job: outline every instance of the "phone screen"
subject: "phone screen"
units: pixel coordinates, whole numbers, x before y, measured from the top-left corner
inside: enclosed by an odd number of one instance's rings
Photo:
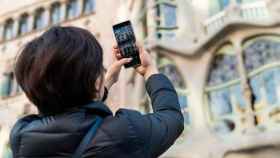
[[[121,52],[122,57],[127,58],[132,57],[132,61],[130,63],[123,65],[127,68],[130,67],[134,67],[140,65],[141,63],[140,57],[139,56],[139,52],[135,42],[136,42],[136,40],[131,23],[130,21],[127,21],[120,23],[113,26],[113,30],[115,35],[116,41],[117,39],[118,46]]]

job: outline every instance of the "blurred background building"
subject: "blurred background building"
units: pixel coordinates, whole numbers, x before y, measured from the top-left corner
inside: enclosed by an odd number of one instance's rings
[[[30,113],[36,113],[36,109],[28,102],[15,80],[13,73],[13,64],[17,54],[26,43],[53,25],[72,25],[88,29],[95,35],[104,47],[104,65],[108,66],[112,62],[111,49],[114,38],[112,32],[112,25],[118,22],[129,19],[133,22],[137,39],[149,49],[158,64],[160,71],[168,76],[174,84],[178,92],[182,110],[185,117],[185,131],[176,143],[163,157],[174,158],[274,158],[279,157],[280,151],[280,94],[280,18],[280,0],[274,0],[12,0],[0,0],[0,141],[0,154],[7,153],[9,156],[8,141],[9,131],[17,118]],[[119,83],[112,89],[108,103],[113,111],[121,106],[140,110],[144,113],[150,112],[149,100],[145,91],[143,78],[136,74],[133,69],[127,69],[122,72]]]

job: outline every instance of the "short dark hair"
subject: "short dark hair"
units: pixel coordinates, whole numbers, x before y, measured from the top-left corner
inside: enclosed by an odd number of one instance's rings
[[[17,58],[15,65],[15,74],[17,81],[30,100],[38,109],[41,114],[50,115],[64,112],[70,109],[89,103],[96,96],[99,89],[95,86],[97,79],[101,76],[103,81],[103,52],[102,48],[94,36],[88,31],[84,29],[76,27],[64,27],[56,26],[51,28],[40,36],[27,43]]]

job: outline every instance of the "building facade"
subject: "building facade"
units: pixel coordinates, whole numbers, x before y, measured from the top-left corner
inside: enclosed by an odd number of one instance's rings
[[[10,2],[3,0],[3,6],[6,11],[1,10],[0,23],[1,40],[0,45],[0,73],[1,89],[0,112],[1,138],[7,138],[8,132],[17,118],[25,114],[35,112],[15,82],[13,74],[13,63],[17,53],[26,42],[37,36],[51,26],[56,25],[74,25],[88,29],[95,35],[104,47],[105,66],[109,66],[112,61],[110,51],[114,39],[112,33],[111,26],[116,22],[130,19],[133,23],[137,38],[151,53],[158,64],[159,70],[170,78],[177,90],[181,106],[185,119],[185,129],[182,135],[176,143],[163,157],[190,158],[271,158],[278,157],[280,140],[279,132],[280,90],[280,85],[278,81],[280,77],[280,33],[279,24],[280,3],[276,0],[101,0],[23,0],[13,6]],[[133,69],[127,69],[122,72],[119,82],[110,93],[110,99],[108,103],[114,112],[120,106],[141,110],[144,114],[151,111],[149,100],[145,91],[143,78],[135,73]],[[6,146],[7,141],[1,139],[0,146]]]

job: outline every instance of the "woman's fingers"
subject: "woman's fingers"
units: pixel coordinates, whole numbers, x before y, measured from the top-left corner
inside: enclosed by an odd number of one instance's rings
[[[120,60],[122,58],[121,53],[118,47],[117,46],[113,46],[113,56],[118,60]]]
[[[122,59],[122,57],[120,53],[117,53],[115,56],[118,60]]]
[[[123,58],[118,61],[117,62],[118,67],[119,66],[123,66],[123,65],[128,63],[132,61],[132,58]]]

